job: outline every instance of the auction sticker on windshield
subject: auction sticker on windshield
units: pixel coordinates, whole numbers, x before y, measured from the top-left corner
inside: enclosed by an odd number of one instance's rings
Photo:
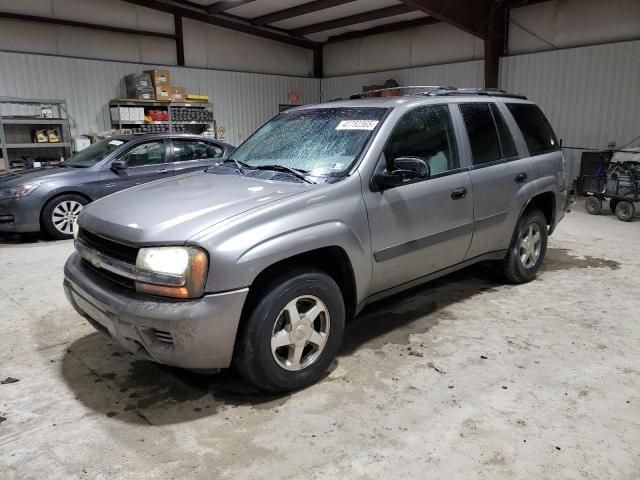
[[[373,131],[379,122],[380,121],[375,120],[342,120],[338,125],[335,130],[366,130]]]

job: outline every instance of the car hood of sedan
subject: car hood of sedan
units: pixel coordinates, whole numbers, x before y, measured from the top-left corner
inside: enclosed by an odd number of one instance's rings
[[[201,172],[162,180],[135,187],[109,196],[87,206],[79,218],[80,226],[97,234],[134,245],[181,244],[197,233],[227,219],[281,199],[307,191],[314,185],[297,183],[267,181],[232,175],[219,175]]]
[[[55,167],[47,167],[21,170],[0,174],[0,188],[9,188],[30,183],[54,180],[74,175],[85,169],[57,166]]]

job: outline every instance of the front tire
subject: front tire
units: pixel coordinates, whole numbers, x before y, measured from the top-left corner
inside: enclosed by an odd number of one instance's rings
[[[592,215],[596,215],[600,213],[602,209],[602,200],[597,197],[591,196],[586,200],[585,205],[585,209],[587,213]]]
[[[519,221],[508,252],[503,264],[503,269],[505,276],[509,282],[517,284],[529,282],[535,278],[544,260],[546,254],[548,238],[548,230],[546,218],[538,208],[532,208],[524,213]]]
[[[345,319],[345,307],[341,291],[333,279],[321,271],[307,268],[285,273],[258,287],[261,298],[257,300],[249,312],[239,337],[234,354],[234,363],[245,380],[261,390],[276,392],[297,390],[317,382],[324,374],[335,357],[342,341]]]
[[[84,207],[88,202],[86,198],[75,194],[64,194],[52,199],[46,204],[41,213],[41,225],[44,231],[49,237],[60,240],[73,238],[73,224]]]
[[[615,210],[616,217],[621,221],[625,222],[629,222],[633,219],[635,212],[635,208],[633,202],[622,200],[617,203]]]

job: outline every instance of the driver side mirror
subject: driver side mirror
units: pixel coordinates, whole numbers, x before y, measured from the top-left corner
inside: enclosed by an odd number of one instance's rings
[[[400,157],[393,160],[393,166],[391,171],[387,168],[375,175],[375,182],[382,190],[395,187],[402,185],[408,181],[419,179],[427,179],[430,175],[430,168],[427,162],[421,158],[413,157]]]
[[[127,162],[123,160],[115,160],[110,164],[110,169],[115,172],[123,170],[127,170],[128,166]]]

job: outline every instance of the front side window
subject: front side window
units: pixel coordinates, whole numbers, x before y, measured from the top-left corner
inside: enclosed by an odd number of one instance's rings
[[[197,160],[202,160],[220,158],[223,156],[223,150],[220,146],[203,141],[185,140],[178,139],[172,141],[174,156],[174,160],[177,162]]]
[[[126,161],[129,167],[134,167],[161,164],[166,163],[166,150],[164,141],[154,141],[137,145],[130,150],[120,159]]]
[[[478,165],[502,159],[499,139],[489,103],[471,103],[460,105],[460,110],[462,114],[468,135],[473,159],[473,165]]]
[[[558,141],[552,128],[544,114],[538,106],[532,104],[508,103],[507,106],[514,118],[523,135],[531,156],[539,155],[545,153],[559,150],[560,146]]]
[[[435,105],[415,108],[403,116],[395,126],[383,151],[387,166],[391,165],[394,159],[402,157],[415,157],[423,159],[429,165],[432,176],[451,170],[457,169],[459,165],[455,136],[448,106],[444,105]]]
[[[384,108],[354,108],[321,108],[284,112],[267,123],[235,150],[232,158],[251,167],[278,165],[303,172],[313,176],[326,176],[346,173],[360,156],[370,138],[386,112]]]

